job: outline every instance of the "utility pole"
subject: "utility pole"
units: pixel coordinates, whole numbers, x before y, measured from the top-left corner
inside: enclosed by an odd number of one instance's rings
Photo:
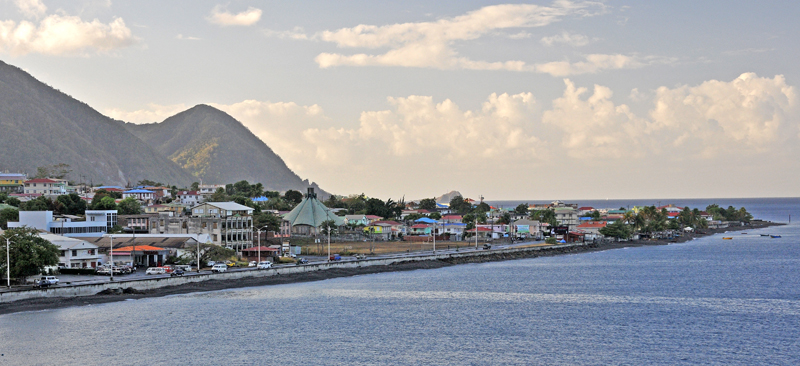
[[[7,258],[6,262],[7,272],[7,286],[10,290],[10,248],[10,239],[6,238],[7,245],[6,248]]]

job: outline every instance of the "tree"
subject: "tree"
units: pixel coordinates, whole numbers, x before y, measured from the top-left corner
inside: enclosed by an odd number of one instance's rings
[[[8,193],[4,192],[0,192],[0,203],[3,203],[9,198]]]
[[[608,237],[612,237],[620,239],[626,239],[631,236],[631,232],[629,227],[620,220],[619,220],[611,224],[599,229],[600,234]]]
[[[594,210],[591,214],[591,218],[596,221],[596,220],[600,220],[601,216],[600,212],[598,210]],[[627,212],[626,213],[627,215]]]
[[[457,195],[450,199],[450,210],[461,214],[465,214],[472,210],[472,205],[461,196]]]
[[[138,181],[137,185],[142,186],[164,186],[164,184],[163,183],[145,179]]]
[[[34,178],[46,178],[63,179],[71,172],[70,165],[63,163],[53,165],[40,167],[37,168],[37,172]]]
[[[274,214],[270,212],[265,212],[253,213],[253,226],[256,230],[266,226],[267,231],[279,232],[281,223],[281,218]]]
[[[19,220],[19,210],[16,208],[6,208],[1,210],[0,211],[0,228],[5,230],[9,221],[15,222]]]
[[[331,220],[324,220],[320,225],[320,234],[327,236],[330,231],[330,235],[334,235],[337,231],[337,226],[335,221]]]
[[[558,222],[556,218],[555,212],[551,209],[546,209],[542,210],[536,210],[532,211],[529,217],[533,220],[536,220],[542,223],[546,223],[551,226],[558,226]]]
[[[21,201],[15,197],[8,197],[10,198],[6,199],[5,203],[11,206],[18,207],[21,205]]]
[[[113,198],[109,196],[105,196],[95,205],[94,205],[92,209],[97,210],[114,210],[118,209],[114,199]]]
[[[302,193],[298,191],[294,190],[287,190],[284,194],[284,198],[285,200],[293,205],[297,205],[298,204],[302,201],[303,197]]]
[[[527,215],[529,210],[528,211],[529,205],[526,203],[520,203],[514,210],[514,212],[519,215]]]
[[[22,202],[19,207],[21,211],[54,211],[54,206],[52,200],[48,197],[43,195],[31,200],[26,202]]]
[[[437,207],[436,200],[433,198],[425,198],[420,201],[418,208],[420,209],[431,210],[435,210]]]
[[[441,213],[437,212],[433,212],[427,216],[430,218],[436,220],[440,220],[442,217]]]
[[[182,257],[183,261],[191,263],[197,260],[197,252],[199,246],[200,254],[200,267],[205,267],[208,261],[224,261],[236,255],[236,251],[228,248],[213,244],[200,244],[198,245],[192,245],[187,248],[186,249]]]
[[[119,214],[124,215],[137,215],[142,213],[141,205],[139,203],[134,197],[129,197],[122,200],[118,205]]]
[[[224,202],[229,200],[228,196],[225,190],[225,189],[221,188],[221,187],[217,189],[215,193],[213,193],[209,199],[209,202]]]
[[[251,187],[250,183],[246,180],[242,180],[233,184],[233,192],[229,192],[229,194],[234,195],[241,195],[245,197],[251,197]]]
[[[56,198],[56,202],[53,203],[57,206],[55,211],[60,213],[72,215],[84,215],[87,207],[86,201],[81,198],[77,193],[71,193],[67,195],[61,195]]]
[[[505,212],[503,213],[502,213],[497,221],[497,223],[502,224],[510,224],[511,222],[511,216],[509,212]]]
[[[10,240],[9,254],[10,256],[10,275],[24,282],[26,277],[40,274],[46,266],[54,266],[58,264],[59,248],[55,245],[44,239],[38,235],[38,230],[26,227],[14,228],[5,231],[0,236],[0,240],[5,244],[6,238]],[[4,263],[3,270],[7,267],[6,258],[6,248],[3,244],[0,248],[0,261]]]
[[[192,182],[190,186],[190,190],[195,191],[199,191],[199,182]]]

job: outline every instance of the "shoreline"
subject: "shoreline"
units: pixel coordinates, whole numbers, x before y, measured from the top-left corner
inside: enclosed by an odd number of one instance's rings
[[[90,296],[49,298],[45,297],[0,303],[0,315],[21,312],[36,311],[123,301],[219,290],[310,282],[336,278],[379,273],[441,268],[468,263],[481,263],[560,255],[602,251],[630,247],[652,246],[686,242],[695,239],[725,233],[760,229],[773,226],[780,226],[786,224],[762,221],[752,225],[733,227],[722,229],[705,229],[698,233],[686,234],[674,240],[661,239],[635,240],[588,245],[581,247],[543,249],[535,252],[499,253],[488,252],[484,255],[462,259],[438,260],[429,260],[380,266],[368,266],[356,268],[338,268],[316,271],[266,277],[258,277],[233,280],[213,280],[142,291],[132,291],[120,294],[100,293]]]

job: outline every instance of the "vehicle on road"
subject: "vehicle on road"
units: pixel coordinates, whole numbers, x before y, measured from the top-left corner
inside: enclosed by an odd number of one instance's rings
[[[302,265],[307,264],[310,262],[307,259],[303,258],[299,258],[296,263],[298,265]]]
[[[57,277],[53,276],[43,276],[34,284],[40,287],[44,287],[55,286],[59,284],[59,280]]]
[[[272,268],[272,263],[268,261],[263,261],[259,263],[258,262],[257,269],[268,269]]]
[[[341,260],[341,256],[338,254],[334,254],[329,257],[329,261],[339,261]]]
[[[487,243],[483,245],[483,249],[486,250],[491,249],[492,245],[488,243]]]
[[[150,267],[149,269],[148,267],[145,273],[146,275],[150,275],[152,274],[154,275],[159,274],[163,274],[167,273],[165,268],[161,267]]]
[[[109,267],[101,266],[96,268],[96,272],[94,272],[98,275],[109,275],[110,273],[111,272]]]
[[[171,278],[172,277],[179,276],[183,276],[185,272],[181,269],[177,269],[170,273]]]
[[[248,263],[248,267],[256,267],[258,264],[258,262],[256,261],[251,261]]]
[[[356,254],[355,257],[356,260],[361,260],[366,259],[366,255],[362,254]]]
[[[238,267],[238,263],[230,261],[226,262],[226,264],[228,267]]]
[[[213,267],[216,263],[215,261],[208,261],[207,264],[209,267]]]
[[[212,267],[212,272],[217,273],[226,272],[228,267],[227,265],[223,263],[220,263],[213,266]]]

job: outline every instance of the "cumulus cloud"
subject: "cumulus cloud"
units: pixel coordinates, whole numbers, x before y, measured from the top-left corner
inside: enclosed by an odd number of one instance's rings
[[[202,40],[201,38],[190,36],[185,36],[182,34],[178,34],[176,37],[176,39],[183,40]]]
[[[135,44],[138,40],[134,37],[122,18],[115,18],[112,22],[105,24],[96,19],[90,22],[86,22],[75,16],[59,15],[48,15],[37,25],[28,21],[15,22],[11,20],[0,21],[0,49],[15,56],[31,53],[37,53],[51,55],[72,55],[84,53],[89,50],[102,51],[108,51],[129,46]]]
[[[219,5],[217,5],[212,9],[211,13],[207,18],[209,22],[222,26],[249,26],[253,25],[259,21],[262,15],[262,10],[254,7],[250,7],[246,10],[236,14],[232,14]]]
[[[15,4],[23,15],[29,18],[38,18],[44,15],[47,9],[47,7],[39,0],[14,0]]]
[[[388,179],[396,182],[393,187],[425,184],[425,191],[453,189],[446,184],[479,176],[515,176],[541,170],[556,176],[574,174],[572,167],[579,165],[585,177],[614,173],[628,177],[632,166],[647,173],[712,171],[721,175],[731,159],[758,161],[759,170],[771,162],[777,154],[795,156],[800,145],[800,114],[796,89],[781,76],[766,78],[746,73],[731,81],[710,80],[695,86],[664,87],[641,93],[640,98],[651,98],[653,107],[646,115],[636,116],[628,105],[615,103],[613,90],[601,85],[581,86],[565,78],[563,95],[550,102],[541,103],[530,93],[489,95],[479,108],[465,109],[450,99],[436,100],[430,96],[388,97],[385,110],[364,110],[354,121],[332,121],[318,105],[248,100],[232,104],[211,104],[239,120],[265,142],[302,176],[308,176],[335,191],[345,193],[354,187],[342,175],[359,177],[359,189],[382,189]],[[163,106],[151,105],[144,110],[132,112],[106,111],[109,116],[128,121],[150,122],[164,119],[188,108],[184,105]],[[488,189],[492,187],[491,180],[476,179]],[[521,189],[531,184],[518,184]]]
[[[112,108],[104,110],[103,113],[107,116],[119,120],[138,124],[160,122],[169,117],[190,108],[191,107],[184,104],[162,105],[151,103],[144,109],[132,111],[127,111],[117,108]]]
[[[310,36],[304,33],[303,27],[296,27],[290,31],[283,31],[269,30],[271,29],[264,30],[264,35],[268,37],[273,37],[285,39],[300,40],[314,40],[315,38],[314,36]]]
[[[786,144],[788,140],[796,143],[799,121],[796,89],[786,84],[784,77],[779,75],[771,79],[760,77],[753,73],[744,73],[731,82],[711,80],[694,87],[684,86],[671,89],[666,87],[657,88],[653,109],[650,113],[649,133],[661,136],[668,144],[655,146],[662,149],[677,148],[691,151],[706,157],[713,157],[723,153],[737,151],[764,152]]]
[[[596,72],[600,70],[642,66],[642,62],[635,62],[634,57],[621,55],[588,55],[587,60],[575,63],[563,62],[532,64],[517,60],[501,61],[489,61],[473,60],[460,56],[453,46],[455,42],[475,40],[487,34],[508,29],[542,27],[559,21],[568,16],[590,16],[603,13],[607,10],[603,3],[557,1],[550,6],[543,6],[531,4],[508,4],[489,6],[456,17],[430,22],[406,23],[380,26],[372,25],[363,25],[318,33],[315,37],[323,41],[334,43],[341,48],[390,49],[384,53],[373,54],[361,53],[349,55],[338,53],[321,53],[314,59],[321,68],[340,66],[392,66],[449,69],[497,70],[520,71],[548,73],[557,76]],[[531,36],[523,31],[508,36],[519,40]],[[580,35],[570,35],[569,42],[575,44],[583,42]]]

